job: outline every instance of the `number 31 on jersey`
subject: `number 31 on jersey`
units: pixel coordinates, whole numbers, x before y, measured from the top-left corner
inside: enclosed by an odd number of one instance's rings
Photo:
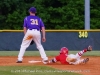
[[[31,23],[31,25],[38,25],[38,19],[30,19]]]

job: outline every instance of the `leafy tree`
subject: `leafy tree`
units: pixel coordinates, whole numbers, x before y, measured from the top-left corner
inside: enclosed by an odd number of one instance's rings
[[[91,19],[90,24],[91,22],[91,29],[100,29],[100,16],[99,18],[100,15],[100,10],[99,12],[100,8],[99,4],[100,6],[100,1],[98,0],[91,0],[91,16],[90,14]]]
[[[41,17],[44,23],[45,23],[46,29],[84,29],[84,0],[0,0],[0,29],[22,29],[23,21],[24,17],[28,15],[29,15],[28,10],[29,8],[33,6],[37,8],[37,15]],[[91,29],[96,29],[100,28],[100,21],[99,23],[100,17],[99,19],[100,14],[98,13],[100,13],[99,8],[100,10],[99,4],[100,6],[100,1],[98,0],[90,0],[91,2],[91,10],[90,15],[91,13],[90,17],[91,17],[90,21],[91,25]]]

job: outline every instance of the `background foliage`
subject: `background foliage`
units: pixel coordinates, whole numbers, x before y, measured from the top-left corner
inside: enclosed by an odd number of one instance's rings
[[[47,30],[48,29],[84,29],[84,0],[0,0],[0,29],[14,29],[18,30],[23,28],[23,20],[25,16],[29,15],[28,10],[29,8],[33,6],[37,8],[37,15],[42,18],[45,24]],[[91,29],[99,29],[100,27],[100,13],[99,8],[100,10],[99,4],[100,6],[100,1],[98,0],[90,0],[91,6],[91,10],[90,8],[91,12],[90,14],[91,18],[90,22],[91,24]]]

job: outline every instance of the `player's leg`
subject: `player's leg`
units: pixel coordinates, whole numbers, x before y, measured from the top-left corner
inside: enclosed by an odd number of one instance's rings
[[[75,54],[70,54],[66,57],[66,61],[70,64],[77,64],[77,58]]]
[[[92,50],[92,46],[87,46],[89,47],[85,49],[81,51],[80,50],[77,54],[76,52],[76,57],[79,58],[85,53],[88,51],[91,51]]]
[[[85,49],[81,51],[80,51],[76,54],[76,58],[77,60],[75,64],[80,64],[85,63],[89,61],[89,58],[81,59],[80,59],[82,55],[88,51],[91,51],[92,50],[92,46],[87,46],[89,47]]]
[[[74,65],[81,64],[86,64],[89,60],[89,58],[84,58],[86,59],[80,59],[73,63]]]
[[[22,41],[22,42],[18,56],[18,60],[17,63],[21,63],[23,59],[24,54],[26,49],[30,44],[30,43],[32,40],[32,36],[29,32],[28,30],[24,37]]]
[[[35,31],[35,34],[33,35],[35,35],[33,39],[36,44],[37,48],[39,50],[42,60],[43,58],[43,63],[46,64],[48,60],[48,57],[47,57],[43,47],[41,43],[41,36],[40,31]]]
[[[81,59],[80,58],[80,57],[75,56],[77,55],[71,54],[67,56],[69,57],[66,58],[66,61],[70,64],[76,65],[79,64],[84,64],[89,61],[89,58]]]

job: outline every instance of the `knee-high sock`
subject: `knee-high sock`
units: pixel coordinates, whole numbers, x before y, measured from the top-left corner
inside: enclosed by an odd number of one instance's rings
[[[85,49],[83,50],[78,52],[77,55],[81,57],[86,51],[87,53],[87,49]]]

